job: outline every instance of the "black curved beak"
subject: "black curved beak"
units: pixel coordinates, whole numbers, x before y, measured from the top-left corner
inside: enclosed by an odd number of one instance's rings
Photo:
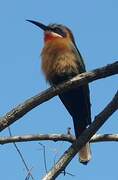
[[[25,20],[27,21],[31,23],[32,23],[40,28],[45,31],[48,30],[49,30],[51,29],[47,26],[39,22],[32,20]]]

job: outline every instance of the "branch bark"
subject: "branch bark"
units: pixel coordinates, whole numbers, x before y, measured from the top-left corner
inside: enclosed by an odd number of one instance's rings
[[[0,144],[2,145],[10,143],[24,142],[35,141],[52,141],[56,142],[59,141],[63,141],[67,142],[72,143],[76,140],[75,136],[71,135],[63,134],[39,134],[35,135],[24,135],[20,136],[4,137],[0,137]],[[91,143],[104,142],[109,142],[113,141],[118,142],[118,134],[95,134],[90,140]]]
[[[118,108],[118,90],[117,92],[112,100],[104,109],[101,113],[96,116],[94,121],[82,134],[65,152],[59,160],[55,165],[46,175],[43,179],[44,180],[54,180],[66,167],[73,158],[77,153],[83,146],[86,142],[87,143],[90,139],[97,131],[105,122]]]
[[[48,101],[48,100],[62,92],[67,91],[67,90],[72,88],[73,87],[80,86],[87,83],[103,78],[113,75],[118,74],[118,61],[115,61],[117,62],[108,65],[101,68],[96,69],[92,71],[83,73],[66,82],[55,87],[52,87],[33,97],[25,101],[24,103],[20,104],[9,112],[4,116],[0,118],[0,131],[4,130],[7,127],[22,117],[28,112],[37,106],[43,103],[44,102]]]

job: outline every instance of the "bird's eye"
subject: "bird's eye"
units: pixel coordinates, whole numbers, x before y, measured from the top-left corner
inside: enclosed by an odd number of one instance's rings
[[[54,30],[54,32],[64,37],[66,37],[66,32],[64,32],[61,28],[55,27]]]

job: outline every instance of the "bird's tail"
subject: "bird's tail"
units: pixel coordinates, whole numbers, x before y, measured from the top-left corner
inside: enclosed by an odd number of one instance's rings
[[[85,166],[91,159],[91,152],[90,143],[89,142],[85,144],[80,150],[78,154],[79,154],[79,160],[81,164],[82,162]]]
[[[87,165],[87,164],[91,159],[92,156],[91,151],[90,144],[88,141],[79,151],[78,156],[79,154],[79,159],[80,163],[85,164],[83,165]],[[77,140],[80,135],[81,137],[81,135],[84,131],[86,128],[86,127],[89,123],[86,122],[88,121],[82,121],[81,115],[80,118],[81,118],[80,121],[75,118],[73,119],[75,132],[75,133]]]

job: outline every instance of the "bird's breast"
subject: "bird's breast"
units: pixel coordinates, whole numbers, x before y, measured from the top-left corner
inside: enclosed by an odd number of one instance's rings
[[[69,46],[65,46],[64,42],[63,44],[57,46],[57,44],[55,45],[50,44],[44,47],[42,53],[42,69],[44,73],[46,78],[50,83],[55,84],[56,84],[56,82],[65,80],[69,79],[69,78],[73,73],[73,75],[78,74],[78,70],[77,63],[76,55],[74,54],[72,50]]]

